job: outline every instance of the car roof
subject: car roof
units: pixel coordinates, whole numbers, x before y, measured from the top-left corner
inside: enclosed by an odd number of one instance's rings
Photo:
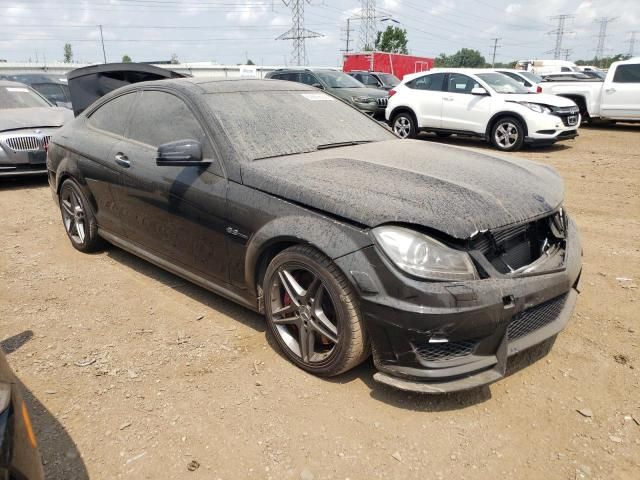
[[[28,85],[19,82],[7,80],[0,80],[0,87],[15,87],[28,88],[31,90]]]

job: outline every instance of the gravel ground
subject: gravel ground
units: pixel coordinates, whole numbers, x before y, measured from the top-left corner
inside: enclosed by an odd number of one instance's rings
[[[572,479],[578,478],[637,479],[640,474],[640,326],[638,320],[638,284],[640,280],[640,126],[619,126],[606,129],[583,129],[575,142],[513,154],[553,165],[564,177],[567,189],[566,206],[581,228],[584,248],[584,270],[577,308],[566,330],[552,341],[515,358],[507,378],[487,388],[448,396],[423,396],[395,391],[374,383],[371,362],[333,380],[315,378],[295,368],[276,352],[268,337],[261,317],[115,248],[91,256],[78,253],[68,242],[45,180],[0,181],[0,339],[10,362],[28,391],[48,479],[219,479],[521,478]],[[485,149],[480,143],[452,138],[445,142]]]

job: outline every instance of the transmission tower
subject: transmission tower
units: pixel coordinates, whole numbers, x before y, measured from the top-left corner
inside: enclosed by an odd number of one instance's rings
[[[306,52],[305,39],[310,38],[316,38],[324,35],[304,28],[304,8],[306,3],[310,3],[311,0],[282,0],[285,6],[291,7],[292,13],[292,28],[286,32],[277,37],[276,40],[293,40],[292,60],[292,64],[299,66],[308,64]]]
[[[630,37],[628,41],[627,39],[627,43],[629,43],[629,47],[628,54],[629,57],[633,57],[634,53],[635,46],[636,40],[636,33],[639,33],[640,31],[629,31]]]
[[[365,51],[374,49],[375,39],[376,41],[377,29],[376,2],[375,0],[361,0],[361,11],[360,40],[361,50]]]
[[[547,52],[548,53],[553,53],[555,59],[560,59],[563,53],[562,44],[563,38],[565,34],[574,33],[566,31],[566,21],[574,17],[575,15],[563,14],[551,17],[550,16],[550,20],[557,20],[558,24],[556,29],[549,32],[548,33],[556,36],[556,40],[554,49]]]
[[[605,49],[605,41],[607,36],[606,32],[609,23],[614,21],[618,17],[602,17],[594,21],[600,24],[600,28],[598,36],[598,41],[596,49],[596,59],[602,59]]]

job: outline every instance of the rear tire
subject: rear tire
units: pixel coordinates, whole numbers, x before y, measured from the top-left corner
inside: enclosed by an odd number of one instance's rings
[[[97,223],[90,205],[82,191],[75,181],[71,179],[65,179],[61,186],[59,196],[59,203],[64,227],[73,247],[82,252],[87,253],[94,252],[103,248],[105,243],[98,235]]]
[[[402,112],[395,115],[392,120],[391,125],[393,132],[400,138],[404,139],[408,138],[412,139],[417,136],[417,123],[413,115],[409,112]]]
[[[301,369],[319,376],[334,376],[354,368],[370,355],[370,345],[359,309],[357,299],[352,287],[344,275],[330,259],[312,247],[299,245],[286,249],[273,259],[266,270],[263,286],[265,301],[265,312],[268,328],[286,357]]]
[[[491,130],[491,142],[494,147],[500,151],[509,152],[519,150],[522,146],[524,142],[525,130],[520,120],[514,117],[502,117],[496,121]]]

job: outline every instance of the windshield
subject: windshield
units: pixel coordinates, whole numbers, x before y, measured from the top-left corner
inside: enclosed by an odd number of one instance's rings
[[[394,87],[398,85],[399,85],[400,81],[395,75],[389,74],[378,74],[379,77],[383,84],[389,86]]]
[[[233,148],[245,159],[249,161],[278,156],[315,151],[336,144],[349,144],[362,142],[391,140],[397,138],[390,131],[350,106],[332,96],[322,92],[299,90],[297,91],[267,91],[206,94],[204,98],[219,122]]]
[[[518,74],[533,83],[540,83],[543,79],[542,77],[535,74],[531,72],[523,71],[519,71]]]
[[[489,85],[495,92],[502,94],[525,94],[530,92],[524,86],[506,75],[499,73],[482,73],[476,75]]]
[[[41,97],[25,86],[2,86],[0,89],[0,109],[24,108],[39,107],[50,107],[51,105]]]
[[[342,72],[336,71],[331,71],[328,70],[324,71],[313,71],[329,88],[364,88],[364,85],[360,82],[352,77]]]

